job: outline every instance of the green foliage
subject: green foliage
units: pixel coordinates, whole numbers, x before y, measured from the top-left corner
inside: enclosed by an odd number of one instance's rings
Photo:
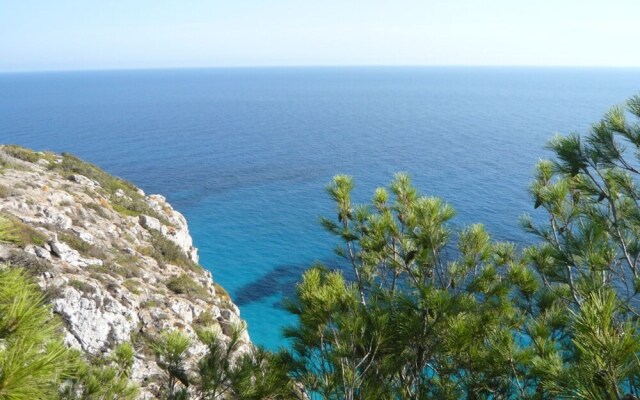
[[[230,296],[226,290],[226,289],[216,282],[212,282],[215,289],[216,297],[220,298],[224,301],[231,301],[231,300]]]
[[[45,243],[45,239],[44,235],[35,229],[21,222],[19,219],[12,215],[7,213],[0,213],[0,242],[5,242],[14,243],[20,246],[24,246],[30,244],[41,246]]]
[[[95,165],[82,160],[73,155],[68,153],[64,153],[59,157],[51,153],[36,153],[31,150],[15,146],[3,146],[4,151],[13,156],[31,162],[36,162],[39,158],[44,158],[50,161],[48,168],[57,171],[64,176],[69,176],[73,174],[77,174],[82,175],[99,183],[107,197],[110,199],[113,209],[121,214],[128,216],[136,216],[143,214],[152,216],[168,224],[166,217],[157,212],[146,203],[136,187],[131,183],[122,179],[112,176]],[[124,196],[120,196],[116,194],[120,190]],[[102,216],[104,211],[98,211]]]
[[[208,294],[203,286],[194,280],[188,275],[188,274],[184,273],[180,275],[170,278],[166,283],[167,288],[177,294],[182,294],[193,297],[202,299],[206,299],[208,296]]]
[[[537,279],[526,272],[512,244],[492,242],[482,225],[473,225],[456,232],[448,225],[455,213],[452,207],[439,199],[419,195],[406,174],[397,174],[389,189],[377,188],[369,205],[353,205],[350,193],[354,186],[350,177],[339,175],[327,189],[337,205],[337,221],[322,219],[322,225],[344,242],[336,253],[344,257],[355,280],[347,281],[341,273],[318,266],[306,272],[297,288],[297,297],[287,308],[298,317],[298,324],[287,329],[284,335],[292,341],[293,378],[311,391],[326,399],[411,398],[512,398],[527,390],[511,383],[525,379],[513,360],[526,358],[526,352],[513,335],[524,326],[511,299],[521,292],[531,296],[537,287]],[[457,247],[457,258],[447,256],[447,249],[453,240]]]
[[[138,280],[132,279],[128,279],[123,282],[123,286],[125,286],[130,292],[134,294],[138,295],[142,292],[140,290],[141,284]]]
[[[76,353],[76,368],[73,375],[63,386],[60,395],[60,400],[105,400],[109,399],[120,400],[133,400],[138,398],[139,391],[138,387],[129,381],[134,359],[134,349],[129,343],[122,343],[115,348],[110,355],[104,358],[98,358],[89,363],[83,360]]]
[[[272,353],[262,348],[258,347],[249,352],[233,357],[239,349],[241,336],[245,328],[244,326],[233,326],[228,342],[219,338],[219,329],[214,325],[198,331],[199,336],[208,349],[207,353],[198,363],[198,379],[196,386],[198,395],[203,399],[210,400],[215,399],[236,398],[249,400],[272,399],[299,399],[295,395],[294,388],[288,373],[288,360],[285,354]]]
[[[95,165],[82,160],[71,154],[67,153],[62,153],[60,162],[50,164],[49,168],[59,171],[64,176],[75,174],[82,175],[99,183],[104,190],[111,194],[115,194],[116,191],[120,189],[127,195],[131,197],[139,198],[142,196],[137,192],[137,188],[132,184],[119,178],[113,177]]]
[[[0,216],[0,242],[19,243],[20,239],[16,227],[10,219],[4,216]]]
[[[68,285],[78,290],[82,293],[91,294],[95,293],[96,289],[90,284],[84,281],[79,280],[75,279],[71,279],[70,281],[69,279]]]
[[[243,327],[235,327],[232,333],[228,345],[221,341],[218,336],[218,330],[212,327],[208,327],[198,332],[200,338],[207,347],[207,353],[198,363],[198,369],[199,379],[198,392],[203,399],[216,399],[221,398],[233,388],[232,376],[233,376],[231,354],[238,349],[240,336]]]
[[[237,398],[248,400],[285,399],[301,399],[302,397],[295,393],[295,387],[286,372],[286,367],[289,360],[285,353],[273,353],[259,347],[250,352],[242,354],[237,361],[231,374],[231,380],[233,391]]]
[[[160,338],[153,344],[154,349],[156,353],[156,360],[158,365],[166,374],[168,378],[164,387],[164,392],[168,400],[184,399],[188,398],[187,388],[189,387],[190,382],[185,363],[188,355],[188,351],[191,345],[191,341],[186,335],[179,331],[170,331],[162,334]]]
[[[640,389],[638,364],[639,342],[637,321],[640,244],[640,211],[638,181],[639,176],[640,132],[639,116],[640,97],[636,96],[628,101],[626,110],[621,107],[614,107],[585,135],[556,136],[548,145],[556,156],[555,160],[543,160],[538,165],[531,191],[536,207],[546,212],[549,225],[535,226],[528,217],[523,219],[524,227],[540,239],[540,244],[525,250],[525,255],[534,271],[543,279],[544,287],[534,303],[541,311],[532,315],[531,327],[546,322],[554,324],[546,330],[536,329],[536,339],[551,345],[536,350],[536,360],[552,373],[540,373],[542,384],[551,395],[574,398],[618,399],[627,396],[637,396]],[[573,317],[558,318],[558,314],[566,316],[568,309]]]
[[[38,161],[41,157],[41,155],[29,149],[24,148],[16,145],[5,145],[1,147],[5,153],[15,158],[28,162],[34,163]]]
[[[54,398],[60,384],[70,373],[69,352],[63,344],[59,323],[52,315],[49,309],[44,303],[43,295],[22,269],[11,269],[3,266],[0,270],[0,400],[24,400]]]
[[[170,263],[195,272],[201,272],[202,268],[191,260],[177,244],[167,238],[160,232],[151,229],[151,237],[152,249],[142,249],[141,254],[148,254],[155,259],[159,264]]]
[[[124,197],[114,196],[111,197],[111,205],[114,210],[119,213],[126,216],[138,216],[142,214],[152,216],[160,220],[164,225],[170,225],[167,219],[152,208],[148,204],[142,200],[141,196],[136,193],[135,197],[132,199]]]

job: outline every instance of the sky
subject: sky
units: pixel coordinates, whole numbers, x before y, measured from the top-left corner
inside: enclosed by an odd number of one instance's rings
[[[417,65],[524,66],[608,66],[639,67],[640,0],[261,0],[0,0],[0,72],[19,71],[254,66]]]

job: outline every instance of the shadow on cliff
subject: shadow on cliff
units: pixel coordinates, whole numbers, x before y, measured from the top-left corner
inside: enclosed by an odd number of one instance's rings
[[[272,296],[277,296],[281,298],[272,306],[282,308],[282,299],[294,298],[296,285],[300,280],[303,273],[314,264],[289,264],[279,265],[258,279],[241,287],[234,295],[234,302],[239,306],[261,301]],[[337,259],[325,260],[319,263],[331,270],[342,270],[347,279],[351,279],[352,272],[342,263]]]

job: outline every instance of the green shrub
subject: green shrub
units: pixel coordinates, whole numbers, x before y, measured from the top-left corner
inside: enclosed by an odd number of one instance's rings
[[[146,257],[154,257],[154,248],[151,246],[138,246],[136,249],[137,252]]]
[[[112,176],[95,165],[84,161],[75,156],[68,153],[62,153],[61,163],[50,163],[49,168],[57,171],[64,176],[69,176],[75,174],[82,175],[99,183],[109,199],[114,210],[122,215],[129,216],[137,216],[144,214],[152,216],[160,220],[167,225],[171,225],[164,216],[152,209],[144,200],[144,197],[139,193],[137,187],[131,183],[120,178]],[[126,196],[116,196],[115,193],[120,189]],[[93,207],[101,216],[106,217],[104,213]]]
[[[12,221],[8,218],[0,216],[0,242],[19,243],[19,239],[17,230],[15,226]]]
[[[139,388],[129,380],[134,360],[134,351],[132,345],[126,342],[115,346],[114,350],[106,356],[90,357],[86,361],[79,352],[75,352],[76,358],[73,363],[74,369],[73,373],[61,388],[59,395],[52,398],[69,400],[92,399],[106,399],[133,400],[139,397]]]
[[[140,260],[139,256],[129,254],[122,252],[118,251],[114,261],[118,264],[124,267],[129,269],[138,271],[140,268],[138,264]]]
[[[114,277],[114,278],[124,276],[125,273],[124,268],[111,262],[107,261],[102,265],[91,265],[87,267],[96,273],[107,275]]]
[[[16,217],[8,213],[0,214],[0,242],[8,242],[23,246],[30,244],[42,246],[46,243],[46,238],[43,234],[30,226],[23,223]]]
[[[73,287],[83,293],[90,294],[96,293],[96,289],[91,285],[86,282],[75,279],[71,279],[68,283],[69,286]]]
[[[204,328],[209,327],[214,324],[218,322],[217,321],[213,314],[209,310],[205,310],[207,311],[202,312],[194,322],[197,328]]]
[[[154,308],[158,307],[159,303],[158,301],[150,299],[147,300],[141,303],[140,307],[144,309]]]
[[[141,293],[140,288],[141,284],[139,281],[132,279],[128,279],[123,282],[123,286],[129,290],[132,294],[138,295]]]
[[[187,274],[184,273],[180,275],[170,278],[166,283],[167,288],[177,294],[184,294],[190,297],[198,298],[203,300],[207,299],[208,295],[207,291],[199,283],[194,280]]]
[[[32,150],[28,149],[15,145],[6,145],[2,147],[4,152],[12,157],[28,162],[34,163],[38,161],[41,157],[41,155],[37,153]]]
[[[150,255],[152,257],[160,264],[169,263],[191,270],[195,272],[202,271],[202,267],[195,263],[183,252],[181,248],[158,231],[151,231],[151,241],[153,249]]]
[[[72,248],[82,253],[86,253],[91,250],[92,245],[84,241],[74,234],[70,233],[60,232],[58,234],[58,239],[65,242],[67,244]]]
[[[216,296],[222,300],[227,302],[231,300],[230,296],[226,290],[220,285],[216,282],[212,282],[216,292]]]

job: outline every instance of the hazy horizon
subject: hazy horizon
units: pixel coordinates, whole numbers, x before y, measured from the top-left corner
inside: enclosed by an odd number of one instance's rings
[[[635,17],[640,14],[640,3],[632,0],[616,0],[611,2],[566,0],[562,2],[550,0],[521,3],[505,0],[490,0],[481,3],[470,0],[447,1],[443,0],[354,1],[348,3],[332,0],[320,3],[295,0],[226,2],[219,0],[194,0],[189,2],[140,0],[131,2],[25,0],[18,2],[0,1],[0,72],[266,67],[385,66],[446,67],[640,67],[640,53],[632,51],[639,32]]]
[[[351,68],[392,69],[414,68],[435,69],[551,69],[591,69],[596,70],[600,69],[627,70],[633,70],[640,69],[640,66],[613,66],[569,65],[260,65],[242,66],[230,65],[228,66],[195,66],[173,67],[132,67],[110,68],[63,69],[43,69],[7,71],[0,70],[0,74],[19,74],[93,72],[123,72],[168,71],[209,70],[240,69],[332,69],[342,68],[347,69]]]

